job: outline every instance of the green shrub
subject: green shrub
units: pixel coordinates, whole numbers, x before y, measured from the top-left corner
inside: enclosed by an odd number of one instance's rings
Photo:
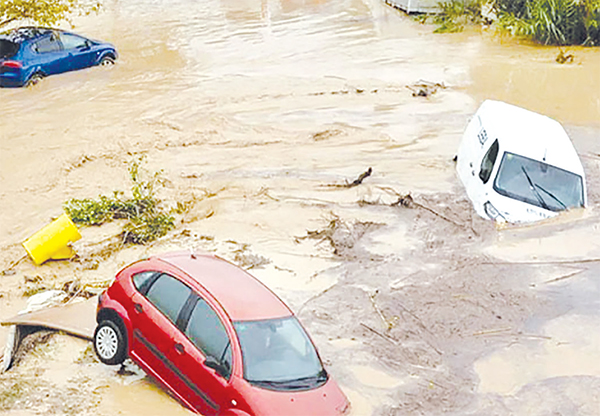
[[[434,32],[454,32],[461,31],[466,24],[473,24],[492,23],[482,13],[483,6],[489,6],[499,29],[506,31],[516,36],[521,36],[546,45],[584,45],[591,46],[600,45],[600,0],[448,0],[439,3],[441,12],[430,19],[439,27]],[[426,22],[429,18],[420,17],[419,21]]]
[[[483,23],[485,20],[481,13],[482,5],[486,2],[483,0],[450,0],[438,2],[440,13],[431,15],[423,14],[416,15],[414,19],[421,23],[429,23],[430,21],[437,26],[434,33],[451,33],[463,31],[465,24],[476,24]]]
[[[70,199],[64,205],[64,209],[75,223],[85,225],[99,225],[117,219],[124,219],[128,220],[123,229],[123,241],[128,243],[141,244],[152,241],[165,235],[175,227],[174,218],[170,213],[163,210],[160,205],[160,201],[156,196],[156,188],[163,185],[162,172],[156,172],[150,175],[142,169],[143,157],[132,162],[129,168],[129,176],[132,183],[131,188],[131,197],[127,199],[122,191],[114,191],[111,197],[101,195],[96,199]]]
[[[143,244],[154,240],[167,234],[172,229],[175,227],[174,219],[171,215],[161,212],[155,212],[152,214],[130,218],[132,219],[124,226],[124,241],[129,243],[138,244]]]
[[[600,34],[598,29],[600,25],[600,0],[529,0],[517,8],[505,6],[499,8],[499,26],[518,36],[523,36],[545,45],[600,45]],[[498,1],[507,4],[508,0]]]
[[[482,8],[483,0],[449,0],[438,3],[442,12],[433,17],[433,21],[438,27],[433,31],[436,33],[450,33],[462,31],[466,24],[481,24],[484,20],[481,12]]]

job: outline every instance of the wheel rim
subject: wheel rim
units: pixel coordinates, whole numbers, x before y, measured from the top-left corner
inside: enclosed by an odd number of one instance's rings
[[[34,85],[38,84],[41,79],[41,78],[38,74],[32,76],[29,82],[29,85]]]
[[[106,326],[99,329],[96,338],[96,348],[100,356],[105,359],[110,359],[115,356],[118,348],[118,338],[116,332],[111,328]]]
[[[101,66],[109,66],[113,64],[113,61],[110,59],[106,58],[101,61]]]

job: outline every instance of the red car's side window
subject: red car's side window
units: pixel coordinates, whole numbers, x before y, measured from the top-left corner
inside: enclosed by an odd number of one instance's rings
[[[138,273],[132,276],[132,281],[135,287],[140,293],[144,295],[147,293],[148,289],[153,282],[158,278],[160,273],[155,271],[146,271],[144,272]]]
[[[194,292],[186,284],[167,274],[155,271],[145,271],[132,275],[133,286],[151,303],[182,331],[186,336],[202,353],[206,358],[206,365],[215,369],[222,377],[229,379],[231,375],[233,358],[230,340],[224,325],[214,310],[209,306],[207,302]]]
[[[149,288],[146,297],[160,311],[174,323],[176,323],[178,315],[191,294],[191,289],[180,281],[166,274],[162,274]]]
[[[229,379],[231,375],[232,359],[231,343],[224,326],[215,311],[205,301],[199,297],[190,315],[184,333],[192,342],[206,356],[207,362],[212,362],[219,366],[219,370],[224,378]]]
[[[170,275],[154,271],[146,271],[132,275],[132,282],[135,288],[143,295],[161,312],[176,325],[180,326],[178,319],[183,310],[184,305],[193,299],[190,296],[192,291],[188,286]]]

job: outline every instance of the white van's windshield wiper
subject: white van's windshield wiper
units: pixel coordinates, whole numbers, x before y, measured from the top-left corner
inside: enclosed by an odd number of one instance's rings
[[[521,168],[526,177],[531,189],[535,195],[542,207],[548,210],[550,210],[550,209],[537,189],[536,186],[538,187],[540,186],[535,184],[532,180],[525,167],[521,165]]]
[[[535,188],[536,187],[548,195],[552,198],[558,203],[565,209],[567,209],[567,206],[557,197],[552,193],[541,186],[537,184],[535,184]]]

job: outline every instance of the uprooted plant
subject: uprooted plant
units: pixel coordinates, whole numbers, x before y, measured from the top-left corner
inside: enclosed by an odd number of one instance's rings
[[[383,224],[371,222],[355,221],[349,222],[345,221],[335,214],[331,213],[328,225],[320,230],[308,230],[306,235],[301,237],[296,237],[297,242],[306,239],[312,239],[319,240],[319,243],[325,241],[329,242],[335,256],[350,258],[354,257],[353,249],[358,241],[368,232],[376,229],[382,226]]]
[[[75,223],[85,225],[99,225],[118,219],[126,219],[127,221],[123,228],[123,242],[127,243],[142,244],[152,241],[165,235],[169,231],[175,227],[174,217],[162,207],[161,200],[157,198],[156,193],[157,189],[164,184],[161,171],[150,174],[142,166],[144,161],[143,157],[133,161],[129,167],[129,175],[131,182],[131,197],[126,197],[123,191],[114,191],[112,196],[101,195],[96,199],[70,199],[64,205],[64,209]]]

